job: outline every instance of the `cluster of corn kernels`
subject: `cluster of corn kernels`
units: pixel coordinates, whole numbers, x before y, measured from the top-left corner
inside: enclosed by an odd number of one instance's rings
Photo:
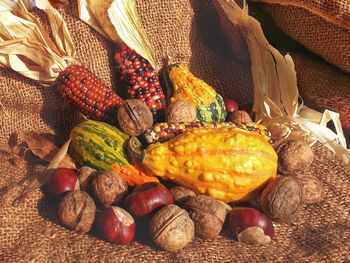
[[[82,112],[88,116],[112,122],[116,122],[116,111],[123,103],[123,99],[118,96],[113,90],[108,87],[93,73],[83,66],[77,65],[70,65],[58,75],[57,82],[58,89],[67,99],[75,104]]]
[[[121,78],[127,88],[128,93],[131,98],[139,99],[145,102],[154,115],[158,114],[164,114],[164,110],[166,106],[164,94],[160,85],[159,78],[158,74],[147,60],[142,57],[133,50],[124,45],[121,50],[115,54],[115,59],[119,66],[121,73]]]
[[[188,130],[200,128],[215,128],[230,127],[234,127],[242,129],[249,131],[255,132],[264,136],[268,140],[270,140],[270,134],[265,126],[255,123],[249,123],[241,124],[237,125],[231,122],[213,122],[209,123],[203,122],[195,122],[185,123],[179,122],[181,123],[159,123],[155,125],[150,129],[145,132],[144,136],[147,143],[150,144],[157,142],[163,142],[168,140],[178,135],[183,133]]]

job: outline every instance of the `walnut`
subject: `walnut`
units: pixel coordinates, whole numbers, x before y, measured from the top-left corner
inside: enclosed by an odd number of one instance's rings
[[[195,105],[188,101],[187,100],[179,99],[170,104],[170,105],[167,109],[167,118],[168,122],[192,122],[196,121],[196,109]]]
[[[166,206],[159,210],[151,220],[149,228],[151,237],[156,244],[165,250],[174,252],[180,250],[192,241],[194,237],[195,230],[194,223],[190,218],[187,212],[179,207],[175,205],[171,204]]]
[[[262,209],[267,216],[276,221],[283,222],[287,222],[291,220],[295,216],[302,206],[302,201],[303,199],[301,183],[295,178],[288,176],[280,176],[269,182],[267,186],[263,190],[259,200]]]
[[[212,239],[216,237],[220,232],[225,221],[226,215],[228,211],[227,207],[225,206],[219,201],[211,197],[203,195],[198,195],[187,198],[188,199],[183,206],[188,212],[191,218],[195,224],[195,231],[197,236],[203,239]]]
[[[93,180],[91,187],[95,197],[97,198],[100,204],[105,207],[109,207],[117,204],[125,197],[128,192],[128,187],[127,182],[114,171],[110,170],[108,171],[104,171],[97,174]]]
[[[77,173],[79,179],[80,185],[80,189],[89,193],[91,193],[91,184],[93,179],[97,173],[97,170],[87,166],[84,166],[80,168]]]
[[[120,127],[127,135],[132,136],[138,136],[145,132],[145,130],[152,127],[153,123],[153,116],[150,110],[145,103],[140,100],[136,99],[130,99],[125,101],[125,104],[119,108],[117,116]]]
[[[232,122],[236,124],[240,124],[245,123],[252,122],[252,120],[249,114],[245,111],[235,111],[231,113],[230,113],[227,118],[226,120],[230,122]]]
[[[312,163],[314,159],[314,155],[312,150],[310,146],[306,143],[302,141],[296,140],[288,140],[278,146],[276,150],[278,154],[278,171],[282,174],[288,174],[293,172],[302,170],[308,167]]]
[[[191,190],[181,186],[175,186],[171,188],[170,191],[173,195],[174,203],[179,204],[181,204],[185,202],[190,196],[194,196],[196,195],[194,191]]]
[[[324,194],[324,189],[323,185],[317,178],[313,176],[309,173],[297,173],[295,176],[299,181],[301,183],[303,195],[303,202],[307,204],[310,204],[319,202],[323,200]]]
[[[85,192],[77,190],[77,191],[67,193],[60,203],[58,210],[58,215],[61,223],[65,225],[69,228],[77,231],[82,233],[86,233],[90,231],[92,225],[94,220],[96,211],[96,207],[94,202],[92,198]]]

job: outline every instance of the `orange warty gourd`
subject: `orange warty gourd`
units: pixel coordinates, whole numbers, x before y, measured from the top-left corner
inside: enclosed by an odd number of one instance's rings
[[[265,137],[255,133],[235,128],[224,128],[220,129],[206,128],[190,130],[164,143],[156,143],[150,146],[145,150],[143,162],[146,169],[150,173],[191,189],[199,193],[208,195],[226,202],[241,201],[246,201],[256,198],[259,191],[267,182],[270,179],[276,177],[277,165],[277,155],[271,144],[267,141]]]

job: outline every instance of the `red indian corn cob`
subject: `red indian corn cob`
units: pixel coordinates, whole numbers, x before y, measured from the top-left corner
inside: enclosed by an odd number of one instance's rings
[[[119,67],[121,74],[121,78],[131,99],[141,99],[149,108],[154,116],[154,120],[160,120],[164,117],[164,113],[166,105],[165,101],[165,97],[161,87],[158,74],[147,60],[125,45],[123,45],[120,51],[117,51],[115,55],[115,60]]]
[[[58,89],[67,99],[75,104],[83,114],[95,119],[102,120],[112,123],[117,122],[117,110],[123,103],[123,99],[117,95],[114,91],[105,85],[99,77],[83,66],[74,64],[69,66],[58,75],[57,82]]]
[[[178,123],[159,123],[154,125],[151,129],[147,129],[143,136],[148,144],[159,142],[163,142],[167,141],[176,136],[183,133],[188,130],[202,128],[217,128],[219,129],[225,127],[232,127],[248,131],[255,132],[261,135],[268,141],[270,141],[271,135],[267,128],[264,125],[253,122],[239,124],[235,124],[231,122],[182,122]]]

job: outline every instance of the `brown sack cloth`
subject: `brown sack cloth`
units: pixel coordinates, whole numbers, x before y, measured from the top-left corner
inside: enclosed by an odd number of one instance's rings
[[[131,245],[125,246],[114,245],[102,240],[96,233],[81,235],[60,225],[57,216],[57,203],[41,190],[37,190],[26,200],[22,203],[14,205],[13,200],[20,194],[24,180],[33,174],[34,166],[13,166],[7,161],[1,159],[0,198],[0,262],[188,262],[346,262],[350,260],[350,249],[348,239],[350,235],[350,173],[334,155],[321,145],[316,145],[314,149],[316,158],[311,169],[325,185],[325,202],[306,206],[302,212],[291,224],[276,224],[276,238],[268,246],[256,246],[239,243],[224,233],[216,239],[204,241],[197,239],[187,247],[175,254],[162,251],[140,236]],[[252,101],[252,93],[248,61],[244,61],[247,55],[235,56],[230,47],[226,48],[225,38],[218,48],[210,40],[213,35],[221,37],[220,31],[216,26],[219,20],[210,1],[194,0],[146,0],[137,2],[145,26],[156,49],[158,60],[165,54],[171,55],[174,59],[188,63],[195,73],[217,87],[227,96],[237,97],[241,103]],[[7,69],[0,69],[0,98],[10,117],[1,113],[0,124],[0,149],[8,150],[9,139],[11,134],[19,130],[33,130],[56,133],[63,142],[70,130],[79,120],[79,116],[71,107],[66,105],[54,88],[46,88],[40,87]],[[108,84],[113,84],[114,68],[112,62],[114,47],[97,33],[78,20],[76,3],[72,0],[72,5],[63,13],[77,49],[77,56]],[[137,233],[147,234],[147,228],[138,228]],[[236,50],[244,50],[244,43]]]
[[[256,2],[264,3],[263,8],[270,16],[273,21],[278,27],[292,38],[300,43],[313,52],[319,55],[330,63],[335,65],[345,71],[350,72],[350,0],[331,0],[327,1],[311,0],[295,0],[291,1],[279,0],[252,0]]]

